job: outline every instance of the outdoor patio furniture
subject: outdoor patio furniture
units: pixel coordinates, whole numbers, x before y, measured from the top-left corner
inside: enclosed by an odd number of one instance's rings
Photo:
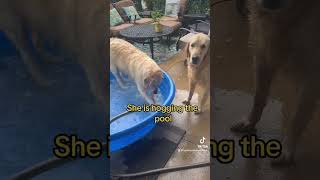
[[[170,27],[174,29],[174,31],[178,30],[182,25],[183,17],[187,11],[187,6],[188,0],[180,0],[179,3],[179,10],[176,15],[171,15],[166,12],[167,14],[160,19],[160,24]],[[166,6],[171,2],[168,0],[166,2]]]
[[[153,11],[144,11],[146,10],[139,12],[139,14],[141,17],[145,17],[150,18],[151,16],[151,12]]]
[[[187,14],[183,15],[183,21],[182,19],[183,27],[187,28],[191,28],[189,27],[190,25],[199,24],[198,20],[206,21],[209,20],[210,16],[206,14]]]
[[[195,33],[201,33],[208,34],[210,37],[210,23],[205,21],[199,20],[197,20],[198,23],[191,25],[189,25],[189,29],[183,28],[180,29],[180,35],[177,42],[176,46],[176,50],[183,49],[189,42],[192,36],[194,36]],[[188,32],[187,33],[183,35],[182,31]]]
[[[164,26],[162,28],[162,32],[155,32],[154,27],[154,25],[150,24],[145,24],[143,25],[135,25],[127,28],[120,31],[120,35],[129,41],[132,41],[138,43],[149,44],[152,57],[153,59],[154,57],[154,43],[158,42],[159,41],[165,36],[169,37],[174,31],[173,32],[173,28]],[[156,41],[155,38],[158,38]]]
[[[124,29],[125,29],[129,27],[134,25],[130,23],[128,23],[123,20],[125,22],[123,23],[118,25],[112,26],[110,26],[110,35],[113,37],[119,36],[119,32]],[[110,2],[110,10],[114,9],[114,7]]]
[[[124,8],[126,7],[130,7],[131,6],[135,7],[135,5],[133,1],[131,0],[122,0],[113,4],[114,6],[117,10],[121,16],[126,22],[130,22],[136,24],[147,24],[152,22],[154,21],[150,18],[147,18],[141,17],[138,19],[135,18],[137,17],[128,17],[125,12]]]
[[[200,20],[195,21],[198,22],[193,24],[192,24],[187,27],[190,29],[192,29],[197,32],[201,32],[205,34],[209,34],[210,32],[210,23],[208,21]]]

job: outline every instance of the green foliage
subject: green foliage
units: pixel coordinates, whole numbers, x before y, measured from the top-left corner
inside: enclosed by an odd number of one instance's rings
[[[154,22],[159,22],[160,19],[163,15],[163,13],[159,11],[153,11],[151,14],[151,16]]]
[[[153,10],[159,11],[163,13],[165,12],[165,6],[166,0],[153,0]]]
[[[188,3],[188,14],[205,14],[209,13],[210,9],[210,7],[209,0],[189,0]]]
[[[133,0],[134,3],[137,10],[137,11],[141,11],[142,9],[141,0]]]
[[[188,0],[188,14],[209,14],[210,12],[210,3],[209,5],[210,0]],[[146,0],[147,6],[149,6],[151,7],[153,11],[159,11],[163,13],[165,12],[165,6],[166,0]],[[141,5],[141,0],[133,0],[135,4],[138,11],[140,11],[142,10]]]

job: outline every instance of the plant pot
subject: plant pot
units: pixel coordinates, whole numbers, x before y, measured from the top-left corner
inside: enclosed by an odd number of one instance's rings
[[[162,25],[159,23],[154,23],[155,32],[159,33],[162,32]]]

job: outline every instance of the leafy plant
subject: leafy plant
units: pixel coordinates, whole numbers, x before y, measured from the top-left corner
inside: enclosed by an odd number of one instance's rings
[[[151,14],[151,16],[154,22],[159,22],[161,17],[164,16],[162,15],[164,14],[159,11],[153,11]]]

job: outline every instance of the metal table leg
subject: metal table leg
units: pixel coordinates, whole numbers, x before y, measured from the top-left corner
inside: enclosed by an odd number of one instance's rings
[[[149,39],[150,45],[150,49],[152,57],[153,60],[154,58],[154,51],[153,38],[151,38]]]
[[[167,37],[167,42],[168,50],[170,50],[170,46],[171,36],[169,34]]]

